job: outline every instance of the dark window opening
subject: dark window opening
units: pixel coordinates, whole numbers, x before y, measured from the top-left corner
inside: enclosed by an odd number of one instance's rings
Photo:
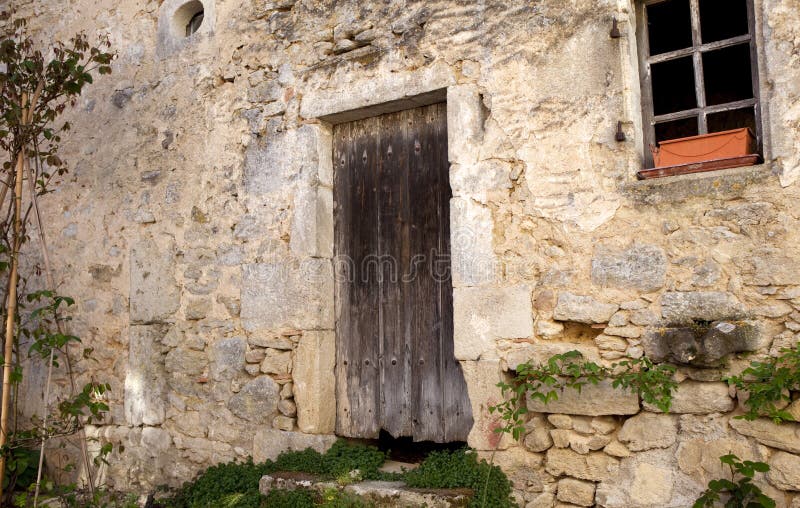
[[[748,127],[755,135],[758,155],[762,149],[762,138],[752,0],[639,0],[637,7],[638,32],[640,47],[643,113],[645,134],[645,161],[647,168],[654,165],[650,147],[664,141]]]
[[[651,66],[652,77],[654,114],[661,115],[691,109],[697,107],[693,62],[691,57],[686,57],[654,64]]]
[[[699,10],[701,23],[702,43],[708,43],[723,40],[738,36],[747,35],[749,31],[747,7],[747,0],[699,0]]]
[[[753,98],[753,90],[749,44],[742,44],[704,53],[702,59],[707,105],[712,106]]]
[[[749,127],[753,133],[757,132],[756,125],[756,117],[754,108],[750,107],[748,108],[714,113],[707,115],[708,133],[720,132],[745,127]]]
[[[186,37],[190,36],[198,31],[202,24],[204,17],[204,11],[202,10],[192,16],[190,20],[186,26]]]
[[[685,48],[692,47],[692,33],[689,0],[669,0],[647,6],[648,31],[650,54],[655,55]]]
[[[655,125],[655,139],[657,142],[699,135],[697,116],[688,118],[660,123]]]

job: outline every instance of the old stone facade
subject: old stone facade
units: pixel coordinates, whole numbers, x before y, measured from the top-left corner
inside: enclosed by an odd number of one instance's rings
[[[323,448],[335,439],[335,326],[331,125],[358,110],[361,117],[442,99],[447,101],[450,170],[455,352],[466,378],[475,421],[468,445],[487,453],[499,446],[495,459],[509,473],[522,506],[685,507],[722,471],[717,458],[729,452],[773,466],[762,487],[783,506],[800,506],[800,424],[733,420],[742,403],[721,379],[755,358],[736,355],[737,350],[768,356],[800,339],[800,211],[800,3],[796,0],[754,0],[765,163],[750,167],[637,182],[644,152],[635,10],[631,0],[460,1],[200,0],[205,18],[197,33],[185,38],[173,18],[187,2],[179,0],[22,1],[31,29],[45,41],[66,38],[78,30],[109,33],[118,56],[112,75],[96,80],[69,115],[74,128],[63,153],[73,168],[57,192],[44,200],[61,291],[79,300],[72,331],[94,350],[94,360],[77,364],[78,378],[110,381],[111,415],[90,433],[118,446],[104,475],[115,488],[144,490],[161,483],[178,484],[209,464],[250,456],[262,461],[286,449]],[[684,321],[736,321],[742,344],[731,355],[709,353],[704,368],[683,366],[673,411],[664,415],[630,395],[601,385],[586,397],[570,397],[535,409],[521,444],[493,433],[498,422],[486,410],[501,397],[495,384],[520,363],[577,348],[596,362],[643,356],[678,362],[684,352],[666,328]],[[42,391],[34,374],[27,377],[27,413],[38,411]],[[613,17],[619,21],[621,38],[608,37]],[[53,450],[54,460],[74,452],[69,448]],[[627,140],[614,140],[618,121]]]

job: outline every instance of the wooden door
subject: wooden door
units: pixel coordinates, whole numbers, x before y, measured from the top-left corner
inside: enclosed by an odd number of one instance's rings
[[[337,376],[337,434],[350,437],[376,438],[382,428],[395,437],[410,436],[416,441],[452,442],[465,441],[473,422],[465,381],[453,350],[452,286],[450,272],[449,200],[451,196],[448,175],[446,105],[442,103],[346,123],[334,127],[335,204]]]

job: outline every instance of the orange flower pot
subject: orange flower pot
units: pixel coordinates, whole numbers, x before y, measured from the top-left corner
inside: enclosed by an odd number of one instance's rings
[[[749,127],[726,131],[659,142],[659,147],[652,147],[653,158],[656,168],[675,166],[722,159],[728,159],[755,154],[755,138]]]

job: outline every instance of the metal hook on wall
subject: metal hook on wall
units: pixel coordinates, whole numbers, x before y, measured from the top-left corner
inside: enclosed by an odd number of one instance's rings
[[[619,24],[618,21],[615,16],[613,19],[612,17],[612,27],[610,33],[610,37],[613,38],[619,38],[622,36],[619,28]]]

